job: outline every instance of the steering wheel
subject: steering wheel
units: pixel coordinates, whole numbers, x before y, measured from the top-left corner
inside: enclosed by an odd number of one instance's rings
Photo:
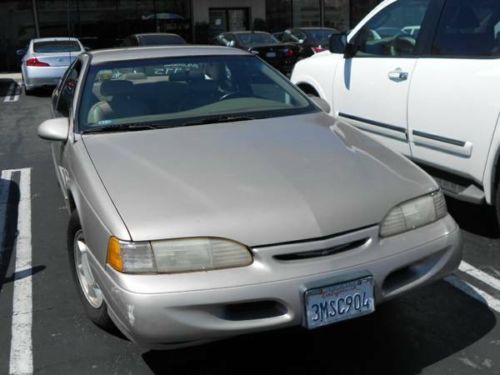
[[[238,91],[233,91],[235,92],[230,92],[223,95],[219,98],[219,101],[227,100],[230,99],[243,97],[242,93]]]
[[[416,44],[416,39],[412,36],[406,33],[402,33],[397,35],[396,35],[390,43],[389,47],[391,56],[407,56],[412,55]]]

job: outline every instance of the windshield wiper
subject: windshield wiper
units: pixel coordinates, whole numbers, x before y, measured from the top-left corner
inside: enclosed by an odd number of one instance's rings
[[[105,126],[101,126],[84,130],[82,133],[85,134],[98,133],[115,132],[136,131],[171,128],[177,127],[190,126],[219,123],[243,121],[255,120],[255,117],[247,116],[218,116],[216,117],[211,117],[185,122],[186,123],[168,125],[164,124],[136,123],[122,124],[118,124]]]
[[[228,122],[249,121],[257,119],[255,117],[247,116],[218,116],[216,117],[210,117],[196,120],[190,121],[183,123],[179,126],[191,126],[207,124],[224,123]]]
[[[155,126],[151,124],[129,123],[131,124],[118,124],[106,126],[101,126],[84,130],[82,133],[85,134],[96,133],[117,132],[132,131],[136,131],[156,129],[160,128],[159,126]]]

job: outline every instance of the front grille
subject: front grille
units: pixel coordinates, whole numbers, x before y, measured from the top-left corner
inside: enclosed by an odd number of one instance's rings
[[[370,240],[368,238],[361,239],[331,247],[326,249],[322,249],[306,251],[286,254],[275,255],[274,258],[281,261],[295,261],[313,258],[325,257],[344,252],[349,251],[362,246],[366,244]]]

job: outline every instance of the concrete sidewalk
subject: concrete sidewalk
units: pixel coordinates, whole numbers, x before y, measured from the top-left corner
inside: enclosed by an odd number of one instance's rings
[[[22,80],[22,78],[21,73],[0,73],[0,80],[5,79],[17,80],[18,81]]]

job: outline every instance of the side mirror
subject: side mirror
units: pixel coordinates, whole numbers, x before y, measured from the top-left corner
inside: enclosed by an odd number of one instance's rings
[[[328,102],[321,98],[317,96],[312,95],[308,95],[310,100],[319,108],[326,113],[330,113],[331,109],[331,108]]]
[[[25,55],[27,51],[26,49],[18,49],[17,51],[16,49],[16,53],[18,56],[22,56],[21,57]]]
[[[329,39],[329,49],[331,53],[340,54],[344,54],[346,49],[347,44],[347,36],[344,32],[339,34],[332,34]]]
[[[347,36],[344,32],[339,34],[332,34],[329,39],[329,49],[331,53],[340,54],[344,55],[345,59],[351,58],[355,56],[357,51],[358,51],[358,47],[354,44],[348,43]]]
[[[69,119],[65,117],[60,118],[56,118],[47,120],[40,124],[38,128],[38,136],[43,139],[47,140],[56,141],[60,141],[64,142],[68,140],[69,126]]]

